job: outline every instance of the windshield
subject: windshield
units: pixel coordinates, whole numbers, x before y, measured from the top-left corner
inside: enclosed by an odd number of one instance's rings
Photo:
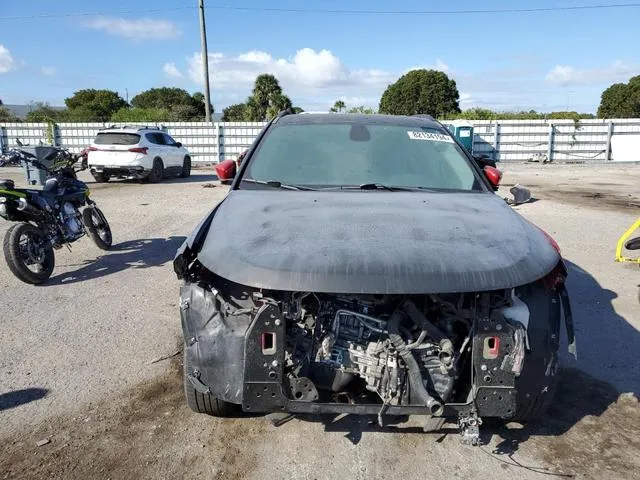
[[[265,137],[252,157],[243,178],[258,181],[322,188],[356,186],[374,183],[394,187],[409,187],[442,190],[483,191],[482,187],[465,155],[451,137],[441,129],[411,126],[352,123],[324,123],[320,124],[288,124],[274,126]]]

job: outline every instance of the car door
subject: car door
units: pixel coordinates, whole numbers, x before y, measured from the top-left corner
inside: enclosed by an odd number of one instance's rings
[[[178,146],[176,141],[169,135],[165,133],[162,133],[165,144],[166,144],[167,154],[171,155],[172,161],[171,166],[182,167],[183,159],[181,148]]]

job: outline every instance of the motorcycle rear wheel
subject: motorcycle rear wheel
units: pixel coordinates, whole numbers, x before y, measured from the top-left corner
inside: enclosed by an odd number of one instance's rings
[[[50,278],[55,266],[55,257],[53,249],[45,234],[39,228],[27,223],[18,223],[10,228],[5,235],[3,243],[3,248],[5,259],[10,270],[20,281],[35,285],[41,284]]]
[[[112,235],[110,227],[106,218],[100,209],[94,206],[84,208],[82,215],[85,226],[90,237],[98,247],[103,250],[109,250],[112,245]]]

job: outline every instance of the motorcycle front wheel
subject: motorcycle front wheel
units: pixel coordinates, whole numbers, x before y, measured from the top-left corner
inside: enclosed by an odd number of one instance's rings
[[[41,284],[51,277],[55,264],[55,258],[53,249],[48,239],[42,230],[28,223],[20,223],[11,227],[5,235],[3,245],[4,256],[10,271],[20,280],[26,283],[36,285]]]
[[[106,218],[100,209],[94,206],[84,208],[83,215],[83,221],[90,237],[98,247],[103,250],[109,250],[112,245],[112,235],[110,227]]]

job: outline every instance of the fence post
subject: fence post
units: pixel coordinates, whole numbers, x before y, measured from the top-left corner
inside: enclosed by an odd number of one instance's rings
[[[609,120],[608,124],[608,128],[606,144],[605,159],[605,161],[610,161],[611,159],[611,140],[613,132],[613,121]]]
[[[220,134],[222,129],[221,128],[220,122],[215,122],[215,126],[216,148],[216,157],[217,163],[221,163],[221,155],[222,143]]]
[[[549,124],[548,140],[547,157],[547,161],[550,162],[553,160],[554,136],[555,129],[553,123]]]
[[[0,153],[3,153],[5,149],[5,144],[9,144],[5,140],[7,136],[6,131],[6,127],[2,126],[0,126]]]
[[[494,126],[493,137],[493,160],[495,161],[498,159],[499,155],[498,148],[499,150],[499,133],[500,127],[499,120],[495,120]]]

